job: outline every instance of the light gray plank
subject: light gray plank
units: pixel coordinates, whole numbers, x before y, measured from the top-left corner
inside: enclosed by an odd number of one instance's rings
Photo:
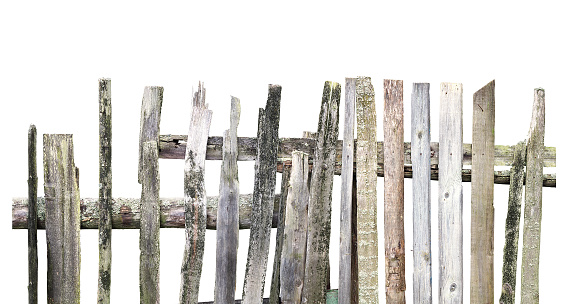
[[[138,181],[141,185],[142,163],[142,146],[144,142],[151,141],[159,142],[160,121],[161,117],[161,111],[163,100],[163,87],[151,86],[147,86],[144,90],[141,109],[139,145],[139,156],[138,177]]]

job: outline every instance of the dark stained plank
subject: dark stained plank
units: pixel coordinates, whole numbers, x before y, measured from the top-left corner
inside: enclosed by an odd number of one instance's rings
[[[37,236],[37,189],[38,185],[37,168],[37,131],[35,125],[30,125],[28,136],[28,189],[29,215],[27,220],[28,238],[28,278],[29,282],[28,289],[28,303],[33,304],[37,304],[38,282],[38,259]]]

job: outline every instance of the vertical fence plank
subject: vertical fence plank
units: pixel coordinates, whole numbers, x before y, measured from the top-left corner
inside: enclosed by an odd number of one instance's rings
[[[98,204],[100,217],[99,222],[99,271],[98,284],[97,303],[102,304],[110,304],[110,299],[111,271],[112,251],[111,253],[112,219],[112,180],[111,157],[112,127],[111,96],[111,79],[99,79],[99,200]]]
[[[413,202],[413,260],[414,264],[413,281],[413,303],[432,303],[432,273],[431,250],[431,185],[430,178],[431,172],[430,149],[430,87],[430,83],[414,83],[411,98],[411,143]]]
[[[37,304],[38,280],[38,260],[37,237],[37,189],[38,185],[37,168],[37,131],[35,125],[31,124],[29,129],[28,136],[28,215],[27,219],[28,237],[28,278],[29,282],[28,289],[29,304]]]
[[[73,136],[66,134],[45,134],[43,138],[44,146],[44,188],[46,203],[46,230],[48,265],[47,289],[48,303],[79,303],[80,297],[80,223],[81,217],[79,193],[73,151]]]
[[[493,205],[494,187],[494,155],[495,133],[495,81],[493,80],[476,92],[473,97],[472,160],[471,205],[471,250],[470,303],[475,304],[493,303],[494,299],[494,209]]]
[[[199,82],[198,91],[194,93],[192,110],[185,156],[184,179],[185,223],[185,245],[181,271],[180,303],[187,304],[197,304],[202,269],[206,224],[206,205],[207,201],[205,189],[205,163],[206,149],[212,115],[212,111],[207,109],[205,102],[206,90]]]
[[[539,303],[539,269],[540,247],[541,222],[542,214],[542,188],[543,166],[544,141],[545,129],[545,90],[540,88],[534,90],[534,101],[531,122],[527,144],[527,169],[525,195],[525,205],[523,239],[522,266],[521,287],[521,304]]]
[[[353,174],[354,142],[355,112],[355,104],[356,78],[346,78],[345,93],[345,110],[341,174],[342,182],[341,194],[340,227],[339,281],[338,298],[339,303],[343,304],[347,304],[351,303],[352,292],[351,288],[352,254],[352,229],[352,196]]]
[[[286,206],[291,170],[291,166],[284,165],[281,182],[281,194],[279,202],[278,221],[274,261],[273,266],[273,272],[269,302],[269,304],[280,304],[280,293],[281,285],[280,274],[282,253],[282,249],[286,215]]]
[[[358,253],[357,230],[357,179],[357,175],[355,171],[353,175],[352,190],[352,195],[351,208],[352,212],[351,223],[351,283],[351,302],[349,303],[355,304],[359,303],[358,297],[359,295],[359,277],[358,273],[359,269],[358,264]],[[353,169],[356,171],[356,168]]]
[[[276,178],[277,155],[279,140],[278,134],[280,114],[281,86],[277,85],[269,85],[269,92],[265,109],[259,109],[258,137],[257,157],[255,165],[255,179],[251,219],[251,227],[243,291],[243,304],[257,304],[262,302],[270,242],[270,232],[272,220]]]
[[[508,210],[506,221],[505,239],[505,243],[503,251],[503,265],[502,292],[499,300],[500,304],[514,304],[516,284],[519,228],[521,214],[522,194],[524,178],[524,169],[526,162],[526,142],[519,142],[515,147],[514,151],[513,162],[511,169],[511,179],[509,191]]]
[[[286,211],[282,249],[280,274],[281,280],[281,292],[280,290],[281,303],[287,304],[292,303],[300,303],[301,299],[304,282],[305,261],[307,236],[309,192],[308,181],[309,170],[308,155],[302,152],[294,151],[292,154],[292,164],[289,187],[286,204]]]
[[[463,89],[461,84],[442,83],[441,87],[439,139],[439,217],[438,221],[439,231],[439,259],[440,263],[439,274],[439,303],[463,303],[463,195],[462,182],[463,128]]]
[[[404,227],[404,147],[403,90],[403,80],[384,80],[384,173],[384,223],[385,245],[386,303],[405,303],[405,250]]]
[[[308,209],[308,229],[304,287],[302,298],[302,303],[326,303],[326,290],[328,279],[329,257],[329,247],[331,224],[331,205],[335,159],[335,146],[338,136],[339,107],[341,91],[341,85],[334,82],[326,81],[324,86],[318,128],[310,187],[310,197]]]
[[[235,299],[235,292],[237,261],[239,213],[238,206],[239,189],[237,156],[238,152],[237,147],[237,129],[240,117],[240,100],[232,96],[231,100],[230,123],[230,129],[225,131],[223,141],[223,157],[219,190],[219,203],[217,211],[217,227],[215,293],[215,303],[233,303]]]
[[[356,153],[357,209],[357,228],[358,278],[358,300],[362,303],[378,303],[378,246],[377,223],[377,155],[375,94],[370,77],[358,77],[356,85],[357,137]]]
[[[141,178],[143,168],[142,167],[142,147],[144,142],[151,141],[155,141],[159,143],[159,135],[160,127],[161,111],[163,100],[163,87],[151,86],[145,87],[142,101],[140,127],[139,144],[139,155],[138,178],[139,185],[142,183]]]

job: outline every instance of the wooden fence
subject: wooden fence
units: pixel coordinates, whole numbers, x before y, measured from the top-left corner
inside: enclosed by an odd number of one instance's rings
[[[440,143],[430,142],[430,84],[413,83],[411,101],[411,143],[403,143],[403,81],[384,80],[384,142],[377,142],[375,92],[370,77],[346,78],[343,140],[338,140],[340,83],[325,82],[317,133],[305,133],[302,138],[279,138],[281,86],[269,85],[266,107],[259,110],[257,138],[236,137],[241,108],[239,98],[232,97],[228,130],[220,137],[209,137],[212,110],[207,109],[205,89],[200,83],[194,97],[188,135],[160,135],[160,120],[163,95],[163,87],[145,87],[141,109],[138,182],[142,185],[141,198],[112,198],[111,145],[112,136],[110,79],[99,79],[100,181],[99,199],[79,198],[78,170],[73,163],[73,135],[43,135],[45,185],[43,198],[37,195],[36,128],[32,125],[29,131],[29,198],[13,198],[12,229],[28,229],[29,249],[29,303],[37,303],[37,229],[46,229],[48,265],[47,303],[79,303],[80,229],[99,229],[99,262],[98,303],[110,303],[112,229],[140,229],[140,303],[159,303],[160,228],[185,228],[186,241],[181,268],[180,303],[197,303],[199,290],[206,229],[217,229],[215,303],[241,303],[235,299],[238,229],[251,229],[243,292],[243,303],[378,303],[378,287],[377,176],[384,177],[385,284],[387,303],[406,303],[404,201],[404,178],[413,178],[413,303],[432,303],[431,216],[431,180],[439,180],[439,303],[463,303],[464,275],[462,182],[472,182],[470,303],[492,303],[494,298],[494,241],[493,184],[510,184],[504,255],[501,303],[514,303],[522,190],[525,183],[525,215],[522,256],[521,303],[537,303],[542,187],[556,187],[556,174],[543,174],[543,166],[556,167],[556,148],[544,146],[544,89],[536,89],[529,135],[516,146],[495,146],[495,80],[489,83],[473,95],[473,144],[463,144],[463,84],[441,83],[440,88]],[[185,159],[184,198],[160,199],[158,158]],[[341,176],[340,264],[330,266],[329,255],[333,174]],[[219,197],[207,197],[204,188],[204,166],[206,160],[222,160]],[[255,161],[254,193],[239,194],[238,161]],[[269,298],[263,300],[271,228],[277,228],[276,249]],[[339,265],[339,290],[330,290],[329,270]],[[283,173],[281,194],[275,193],[277,171]],[[511,166],[511,170],[495,171],[493,166]]]

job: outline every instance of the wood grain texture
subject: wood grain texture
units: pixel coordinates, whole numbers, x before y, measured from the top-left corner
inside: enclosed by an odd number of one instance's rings
[[[151,86],[147,86],[144,90],[142,101],[140,124],[139,147],[138,181],[141,185],[142,163],[142,148],[144,142],[151,141],[159,142],[161,111],[163,100],[163,87]]]
[[[28,238],[28,304],[37,304],[38,284],[38,259],[37,236],[37,190],[38,186],[37,167],[37,128],[32,124],[29,129],[28,136],[28,189],[29,215],[27,220]]]
[[[304,286],[302,297],[302,303],[318,304],[326,301],[326,288],[328,284],[329,252],[329,247],[331,227],[331,205],[336,145],[338,136],[339,108],[341,92],[341,85],[335,82],[325,81],[319,117],[316,146],[314,153],[314,164],[310,184],[310,197],[308,209],[308,228]]]
[[[376,123],[375,92],[370,77],[359,77],[356,82],[357,145],[355,159],[358,165],[356,169],[357,193],[357,226],[358,282],[358,303],[378,303],[378,246],[377,223],[377,178],[376,174],[377,166]]]
[[[185,228],[185,245],[181,269],[180,304],[197,304],[202,269],[206,224],[206,197],[204,176],[205,172],[205,161],[206,145],[212,117],[212,111],[207,109],[205,101],[206,89],[199,83],[198,90],[194,93],[192,111],[189,127],[188,138],[184,171]]]
[[[352,197],[354,150],[355,107],[356,93],[356,78],[346,78],[345,91],[345,108],[342,159],[341,173],[342,179],[340,217],[340,239],[338,300],[340,304],[350,304],[352,297],[351,279],[352,265]]]
[[[493,203],[494,189],[493,180],[495,132],[495,81],[493,80],[475,93],[473,97],[472,160],[471,205],[471,243],[470,304],[485,304],[494,302],[494,210]]]
[[[239,186],[237,158],[237,129],[240,117],[240,100],[232,96],[231,100],[230,123],[230,129],[225,131],[224,137],[223,152],[224,157],[222,162],[219,189],[219,206],[217,216],[216,251],[215,299],[215,303],[233,303],[235,299],[237,261],[238,239],[238,222],[239,218],[238,209]]]
[[[270,231],[273,213],[273,207],[276,179],[276,169],[279,137],[278,135],[280,115],[281,85],[269,85],[267,102],[264,109],[259,109],[258,129],[257,136],[258,140],[257,155],[255,166],[255,175],[249,245],[243,290],[243,304],[257,304],[262,302],[270,242]]]
[[[431,186],[430,177],[431,173],[430,150],[430,83],[414,83],[411,98],[411,148],[413,176],[412,181],[413,213],[413,260],[414,264],[413,279],[413,303],[432,303],[432,275],[431,232]]]
[[[384,159],[385,165],[384,188],[384,217],[386,296],[386,303],[405,303],[405,292],[406,288],[405,273],[405,249],[404,226],[404,132],[403,93],[403,80],[384,80],[384,115],[383,119],[384,139]]]
[[[513,165],[511,169],[511,183],[509,189],[508,208],[505,231],[505,243],[503,251],[502,286],[501,296],[499,300],[500,304],[514,304],[516,286],[519,227],[521,215],[522,195],[524,175],[524,168],[526,164],[526,144],[524,141],[518,143],[516,146]]]
[[[156,141],[145,141],[142,146],[142,173],[141,177],[142,185],[140,204],[140,234],[139,239],[140,257],[139,270],[140,304],[160,304],[160,288],[159,284],[160,270],[160,218],[159,191],[160,185],[158,161],[158,147]]]
[[[286,213],[282,246],[280,274],[280,279],[281,285],[280,292],[281,304],[301,303],[302,292],[305,278],[304,279],[308,218],[308,206],[309,196],[308,177],[309,173],[308,158],[307,154],[298,151],[293,153],[292,163],[289,186],[286,204]]]
[[[97,295],[97,304],[110,304],[111,271],[112,255],[111,249],[112,231],[112,171],[111,167],[112,153],[112,119],[111,96],[111,79],[99,79],[99,206],[99,271]]]
[[[79,303],[80,299],[80,212],[79,195],[73,149],[73,136],[68,134],[44,134],[43,138],[44,182],[44,190],[46,197],[46,230],[48,265],[47,270],[47,291],[48,303]]]
[[[543,175],[543,160],[545,128],[545,90],[540,88],[534,90],[534,99],[531,122],[527,143],[527,167],[525,194],[525,203],[524,220],[521,283],[521,304],[526,304],[539,303],[539,272],[540,250],[540,242],[542,211],[542,187],[540,183]]]
[[[463,303],[463,292],[464,288],[463,273],[463,193],[461,176],[462,171],[463,139],[463,89],[462,84],[441,83],[440,117],[439,176],[438,224],[439,228],[439,302],[443,304],[448,303]]]

